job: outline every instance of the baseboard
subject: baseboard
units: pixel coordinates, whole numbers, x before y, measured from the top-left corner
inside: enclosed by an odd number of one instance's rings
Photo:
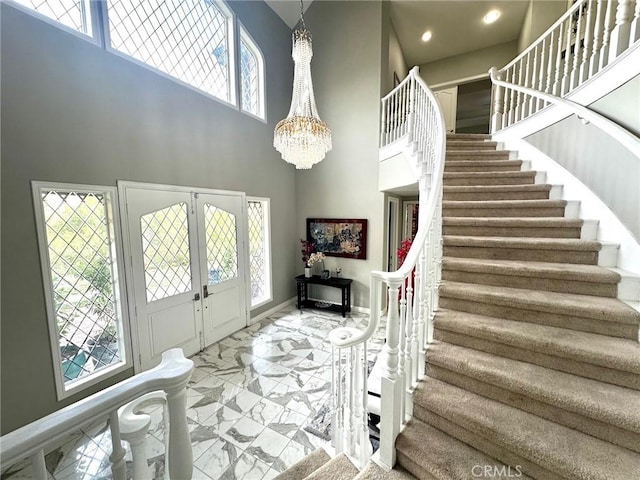
[[[288,306],[296,303],[297,299],[296,297],[291,297],[283,302],[259,314],[254,317],[251,317],[249,321],[249,325],[252,325],[265,319],[271,315]]]
[[[370,309],[366,307],[364,307],[352,305],[351,307],[351,311],[354,312],[363,314],[367,315],[370,313]],[[337,305],[340,306],[341,304],[337,302],[329,301],[325,299],[316,298],[312,297],[307,298],[311,301],[321,302],[333,305]]]

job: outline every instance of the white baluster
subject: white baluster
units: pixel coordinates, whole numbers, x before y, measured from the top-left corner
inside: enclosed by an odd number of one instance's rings
[[[502,128],[503,114],[504,113],[503,106],[503,102],[504,88],[500,86],[492,85],[493,111],[491,119],[491,132],[494,133]],[[503,72],[499,71],[497,75],[498,79],[501,80],[503,79]]]
[[[381,417],[380,428],[381,432],[380,451],[380,460],[383,465],[390,468],[394,465],[396,460],[395,441],[401,426],[400,408],[403,392],[403,383],[398,375],[398,357],[399,329],[398,296],[400,283],[390,283],[388,290],[388,317],[386,329],[386,342],[384,348],[384,361],[381,382],[381,411],[385,413]]]
[[[380,145],[381,147],[386,146],[387,142],[386,133],[387,129],[386,122],[386,108],[387,100],[386,98],[382,100],[381,115],[381,124]]]
[[[560,96],[564,96],[568,92],[570,88],[570,62],[572,55],[571,38],[572,28],[571,21],[571,17],[567,20],[566,33],[566,47],[564,51],[564,63],[562,81]]]
[[[169,416],[169,450],[167,456],[168,470],[170,478],[190,480],[193,472],[193,457],[186,413],[186,389],[187,381],[174,388],[163,389],[166,394]]]
[[[542,42],[540,46],[540,56],[538,78],[538,85],[537,89],[544,92],[546,75],[547,59],[546,57],[547,51],[548,37],[544,37]],[[537,112],[542,106],[542,101],[536,98],[533,111]]]
[[[611,35],[608,61],[610,63],[628,48],[631,34],[632,6],[632,0],[618,0],[616,13],[615,26]]]
[[[593,40],[593,32],[594,28],[592,14],[592,10],[593,2],[589,1],[587,4],[586,23],[585,28],[584,43],[582,53],[582,61],[580,66],[578,86],[586,81],[589,77],[589,52],[591,51]]]
[[[346,387],[347,408],[346,421],[347,422],[345,439],[346,447],[345,449],[348,454],[353,457],[355,456],[355,441],[356,425],[355,421],[357,413],[355,406],[355,386],[356,388],[355,376],[357,369],[355,365],[355,347],[353,346],[346,349],[346,379],[345,383]]]
[[[49,476],[47,471],[46,466],[44,451],[42,449],[34,453],[30,458],[32,466],[32,473],[34,480],[47,480]]]
[[[516,123],[522,119],[522,106],[524,99],[524,94],[520,92],[517,92],[515,119]],[[525,68],[524,62],[523,58],[518,61],[518,80],[517,85],[523,85]]]
[[[575,15],[577,15],[577,19],[575,29],[576,33],[575,40],[573,47],[573,51],[571,55],[572,68],[570,76],[570,80],[568,90],[570,93],[578,84],[581,47],[582,21],[582,6],[576,10]]]
[[[530,83],[531,75],[530,77],[531,69],[531,52],[528,52],[524,58],[522,59],[525,63],[525,73],[522,85],[526,87],[530,87]],[[529,102],[525,93],[522,97],[521,110],[521,119],[527,118],[529,114]]]
[[[406,377],[405,367],[406,357],[406,344],[405,340],[406,318],[407,309],[406,290],[406,278],[400,289],[400,302],[399,345],[398,344],[399,352],[398,373],[402,383],[403,383],[403,392],[405,391]],[[400,409],[400,417],[403,424],[406,415],[405,408],[405,396],[403,393]]]
[[[333,360],[332,367],[332,386],[334,402],[333,418],[335,427],[332,432],[333,440],[332,444],[337,453],[344,453],[344,412],[343,389],[343,384],[342,349],[338,348],[332,346],[332,356]]]
[[[365,387],[367,371],[366,366],[366,354],[362,355],[366,351],[365,344],[359,344],[354,347],[354,386],[353,390],[354,396],[354,421],[356,426],[355,437],[355,450],[353,456],[357,461],[359,469],[364,467],[370,457],[370,444],[368,440],[368,428],[367,417],[365,409],[366,401]]]
[[[607,4],[606,8],[603,28],[602,43],[600,51],[599,60],[599,69],[602,69],[608,62],[609,55],[608,54],[610,46],[610,39],[612,18],[613,4],[613,0],[606,0]]]
[[[419,263],[416,263],[414,270],[415,274],[414,279],[414,286],[412,294],[412,300],[411,327],[409,343],[410,345],[410,356],[412,364],[410,380],[410,388],[412,389],[417,385],[419,370],[418,371],[419,355],[419,324],[420,320],[419,313],[419,285],[420,281],[419,274]],[[424,249],[424,244],[421,248]]]
[[[114,480],[125,480],[126,476],[125,465],[125,450],[122,446],[120,435],[119,424],[117,410],[110,413],[109,423],[112,441],[112,452],[109,458],[111,464],[111,468]]]
[[[412,382],[413,370],[411,336],[413,325],[413,291],[412,274],[410,273],[406,280],[408,283],[406,290],[407,304],[405,322],[404,342],[405,342],[404,350],[405,358],[405,384],[404,388],[405,392],[405,421],[408,421],[412,417],[413,413],[411,398]]]
[[[427,317],[426,312],[428,282],[427,277],[428,277],[426,265],[427,251],[427,243],[422,248],[419,261],[419,273],[420,285],[418,306],[419,310],[419,325],[418,338],[419,346],[418,369],[418,378],[422,379],[425,375],[425,354],[426,346],[425,337]]]
[[[539,90],[539,86],[537,81],[539,77],[538,68],[538,57],[539,53],[538,50],[538,46],[535,46],[532,52],[533,60],[532,70],[531,77],[531,88]],[[536,109],[537,102],[537,98],[533,96],[530,96],[529,103],[527,109],[529,115],[535,113]],[[542,68],[540,65],[540,71]]]
[[[510,90],[511,93],[510,98],[510,107],[508,121],[508,125],[512,125],[516,121],[517,101],[517,94],[514,90]],[[517,64],[512,66],[511,83],[516,83],[517,73]]]
[[[543,90],[546,93],[552,93],[552,83],[553,69],[554,67],[553,62],[555,57],[554,50],[556,30],[550,32],[549,42],[548,45],[549,49],[548,54],[548,62],[546,72],[546,81]]]
[[[564,31],[564,21],[558,27],[557,47],[556,56],[555,71],[555,75],[553,81],[553,95],[560,96],[561,94],[561,86],[562,64],[562,58]]]
[[[503,92],[504,102],[502,120],[500,127],[503,128],[507,127],[510,123],[509,118],[512,102],[512,95],[513,91],[510,89],[504,89]],[[505,78],[509,79],[510,78],[508,70],[498,72],[502,75],[503,79]]]
[[[603,0],[597,0],[597,4],[594,25],[594,29],[591,55],[589,61],[589,78],[595,74],[599,70],[600,47],[602,39],[603,29],[603,21],[602,17],[603,13],[603,8],[602,4]]]
[[[640,0],[636,0],[634,14],[634,16],[631,27],[629,44],[631,45],[640,39]]]

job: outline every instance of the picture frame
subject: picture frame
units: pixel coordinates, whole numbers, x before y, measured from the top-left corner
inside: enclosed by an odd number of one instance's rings
[[[307,240],[311,243],[314,252],[321,252],[328,256],[358,259],[366,259],[367,235],[367,219],[339,219],[307,218]]]

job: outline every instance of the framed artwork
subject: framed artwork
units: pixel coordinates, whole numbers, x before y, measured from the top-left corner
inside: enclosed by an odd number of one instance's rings
[[[367,219],[329,219],[307,218],[307,240],[311,243],[314,252],[321,252],[328,256],[341,257],[359,259],[366,259],[367,231]]]

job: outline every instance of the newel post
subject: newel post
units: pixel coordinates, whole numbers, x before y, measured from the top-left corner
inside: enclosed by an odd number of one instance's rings
[[[491,133],[494,133],[502,128],[502,121],[504,112],[503,109],[504,104],[503,101],[504,91],[504,87],[494,84],[493,83],[492,90],[493,104],[492,108],[491,125]],[[497,71],[495,76],[499,80],[503,80],[504,76],[502,71]]]
[[[396,460],[395,440],[400,430],[402,420],[401,415],[401,404],[403,397],[404,378],[400,378],[398,372],[399,358],[399,347],[400,323],[398,297],[401,282],[391,282],[388,288],[388,316],[386,330],[386,343],[383,351],[384,357],[381,385],[381,417],[380,460],[387,468],[392,468]]]
[[[622,53],[628,47],[631,34],[632,4],[632,0],[619,0],[617,6],[615,21],[615,26],[611,34],[609,52],[609,64]]]
[[[167,396],[167,403],[169,418],[169,440],[167,456],[168,468],[170,478],[189,480],[192,478],[193,468],[193,460],[190,434],[188,428],[186,412],[186,405],[187,395],[186,391],[187,379],[182,384],[174,388],[163,389]]]

